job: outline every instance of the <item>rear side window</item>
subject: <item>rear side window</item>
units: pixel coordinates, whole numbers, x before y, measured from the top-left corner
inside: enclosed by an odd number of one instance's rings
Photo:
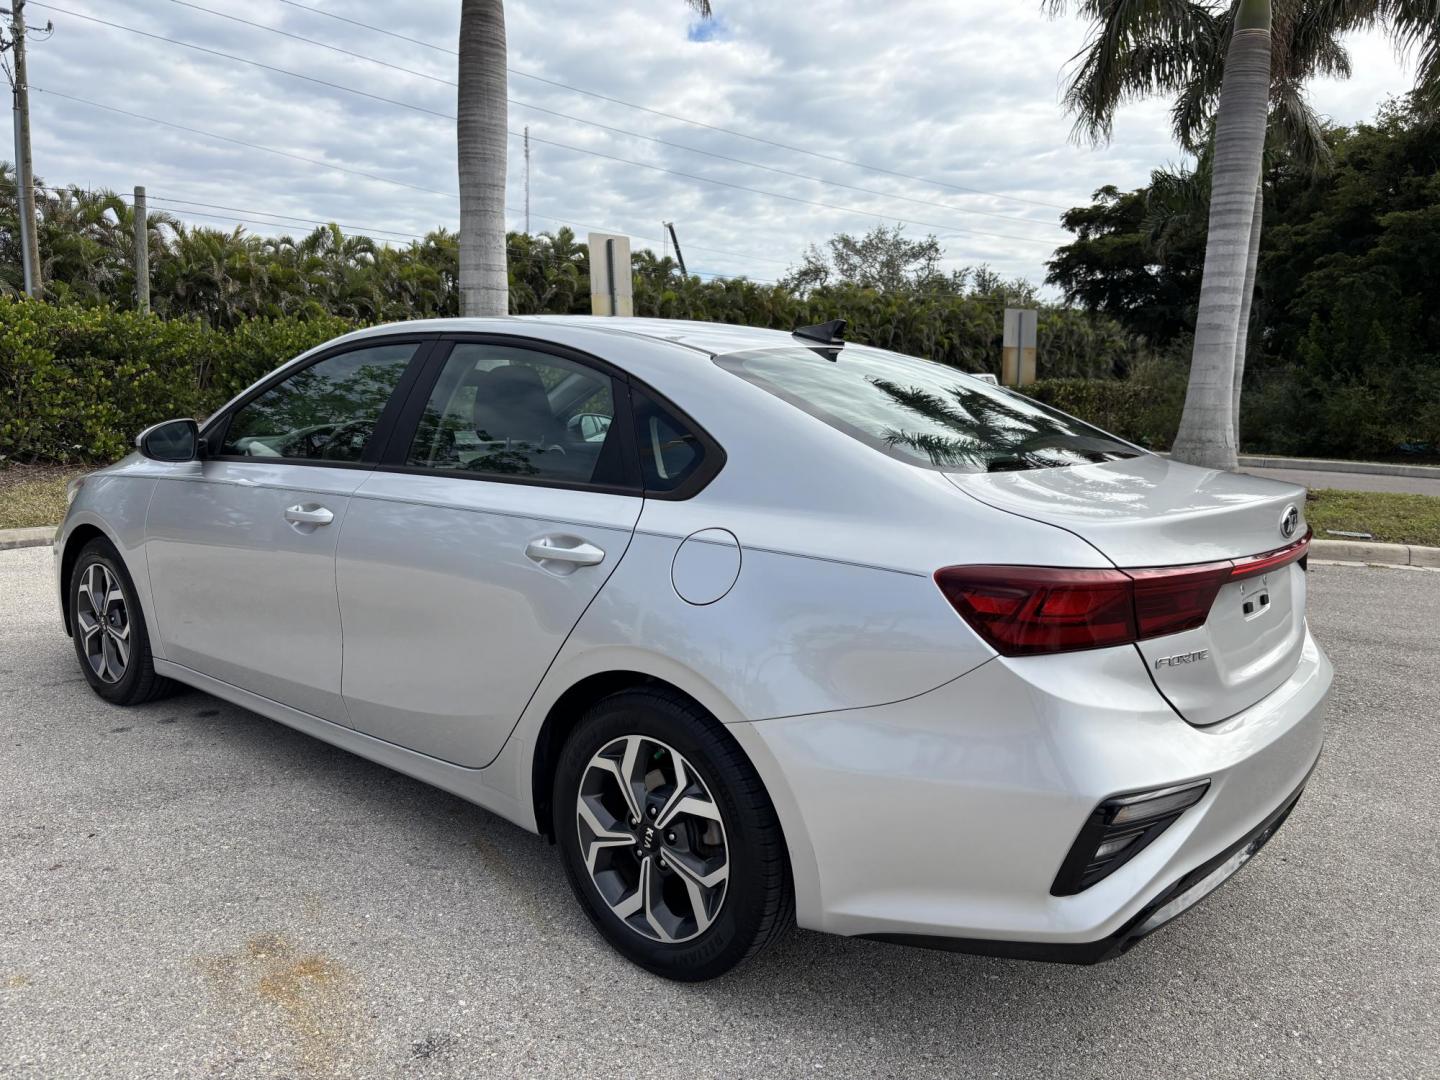
[[[700,471],[706,462],[706,448],[704,442],[693,428],[644,392],[633,388],[631,395],[643,484],[647,492],[671,492],[677,490]]]
[[[1063,466],[1136,457],[1143,452],[1099,430],[1020,395],[987,384],[947,366],[863,346],[847,345],[837,353],[823,354],[805,347],[785,347],[717,356],[715,363],[873,448],[910,464],[956,472],[987,472]]]
[[[615,414],[615,386],[610,376],[562,357],[521,347],[484,343],[460,343],[453,347],[434,386],[407,455],[406,465],[484,477],[589,485],[619,486],[624,480],[623,449],[618,426],[612,424]]]
[[[301,369],[238,409],[230,420],[221,449],[221,455],[348,463],[359,462],[384,408],[418,347],[417,343],[395,343],[356,349],[326,358]]]

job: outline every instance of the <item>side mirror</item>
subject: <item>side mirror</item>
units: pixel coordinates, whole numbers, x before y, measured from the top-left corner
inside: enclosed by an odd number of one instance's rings
[[[136,446],[142,455],[153,460],[165,462],[186,462],[194,460],[199,456],[200,443],[198,423],[193,419],[186,418],[163,422],[146,429],[136,438]]]

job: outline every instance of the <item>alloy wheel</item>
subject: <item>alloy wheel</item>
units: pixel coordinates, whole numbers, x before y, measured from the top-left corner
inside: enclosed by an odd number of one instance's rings
[[[124,676],[129,664],[131,646],[129,614],[124,593],[116,575],[102,563],[94,562],[84,571],[78,587],[76,602],[76,619],[85,656],[94,674],[104,683],[118,683]]]
[[[687,941],[701,935],[715,920],[724,902],[729,875],[729,854],[722,812],[696,769],[672,747],[649,736],[627,735],[610,741],[591,758],[582,775],[576,805],[580,851],[592,882],[611,912],[636,934],[668,944]]]

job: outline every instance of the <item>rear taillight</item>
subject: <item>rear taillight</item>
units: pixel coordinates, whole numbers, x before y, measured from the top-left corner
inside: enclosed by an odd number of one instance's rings
[[[1204,624],[1219,592],[1227,582],[1268,572],[1306,558],[1310,533],[1297,542],[1274,552],[1242,559],[1172,567],[1103,570],[994,565],[945,567],[934,574],[938,587],[965,621],[1003,656],[1022,656],[1120,645],[1194,629]]]
[[[1093,648],[1133,642],[1135,635],[1131,579],[1119,570],[1076,570],[1005,566],[946,567],[935,574],[938,586],[963,618],[1002,655],[1015,656]]]

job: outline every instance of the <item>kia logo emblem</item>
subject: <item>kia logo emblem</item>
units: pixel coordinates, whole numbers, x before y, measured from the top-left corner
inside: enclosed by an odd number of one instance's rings
[[[1292,537],[1298,529],[1300,517],[1298,509],[1293,503],[1285,508],[1280,520],[1280,530],[1284,538],[1288,539]]]

